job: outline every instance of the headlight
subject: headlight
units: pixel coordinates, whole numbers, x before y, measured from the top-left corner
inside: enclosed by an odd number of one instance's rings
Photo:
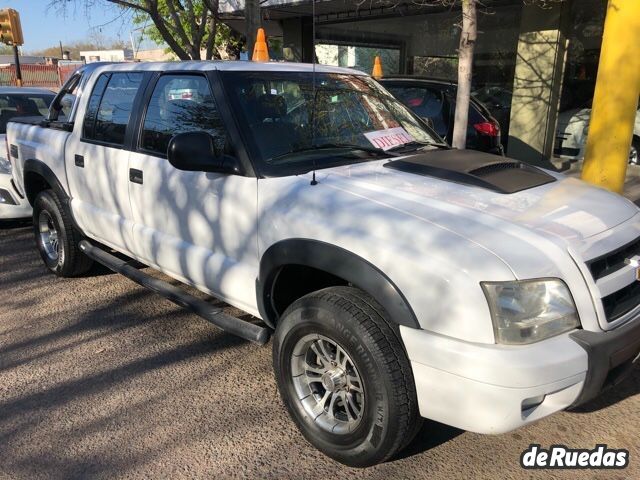
[[[0,173],[11,173],[11,164],[9,160],[1,156],[0,157]]]
[[[558,279],[541,279],[533,280],[506,282],[482,282],[481,284],[488,301],[494,327],[496,342],[502,344],[527,344],[539,341],[573,329],[580,325],[576,308],[570,293],[564,282]]]

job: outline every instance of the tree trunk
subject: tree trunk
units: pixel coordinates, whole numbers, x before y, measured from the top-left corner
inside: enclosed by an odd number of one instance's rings
[[[245,0],[245,33],[248,57],[251,61],[257,34],[257,30],[261,25],[261,13],[259,0]]]
[[[477,35],[477,0],[462,0],[462,13],[463,17],[462,28],[459,46],[458,59],[458,83],[452,145],[455,148],[464,149],[466,144],[468,117],[472,79],[472,68],[474,51]]]
[[[209,60],[213,59],[215,54],[215,39],[217,31],[217,8],[216,10],[211,12],[211,16],[208,20],[208,24],[209,36],[206,43],[206,59]],[[218,3],[216,2],[216,7]]]

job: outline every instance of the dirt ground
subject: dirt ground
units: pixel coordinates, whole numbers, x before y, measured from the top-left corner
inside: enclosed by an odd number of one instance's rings
[[[34,248],[31,227],[8,228],[0,226],[0,479],[125,478],[129,479],[230,478],[318,479],[337,478],[405,479],[538,478],[640,478],[640,368],[621,385],[578,412],[563,412],[517,431],[499,436],[480,436],[428,421],[414,442],[398,458],[377,467],[361,470],[346,468],[323,456],[306,442],[289,419],[278,396],[271,365],[271,344],[261,348],[219,331],[212,326],[120,276],[98,269],[90,277],[62,280],[46,272]],[[590,449],[600,443],[630,451],[630,467],[621,471],[525,471],[519,465],[520,454],[533,442],[548,448],[552,443]]]

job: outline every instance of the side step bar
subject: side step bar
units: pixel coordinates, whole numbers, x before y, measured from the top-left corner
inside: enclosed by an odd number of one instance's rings
[[[80,251],[95,261],[166,298],[176,304],[194,313],[225,331],[255,343],[262,345],[268,342],[270,335],[269,329],[259,326],[224,313],[222,309],[214,306],[185,292],[180,288],[148,275],[132,266],[129,262],[116,257],[93,245],[86,240],[82,240],[79,244]]]

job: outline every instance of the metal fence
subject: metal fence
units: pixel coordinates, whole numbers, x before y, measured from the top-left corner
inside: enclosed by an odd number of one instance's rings
[[[63,66],[51,65],[28,64],[21,65],[22,81],[22,86],[40,87],[54,89],[58,89],[80,65],[67,65]],[[15,65],[9,65],[0,67],[0,86],[17,86],[16,69]]]

